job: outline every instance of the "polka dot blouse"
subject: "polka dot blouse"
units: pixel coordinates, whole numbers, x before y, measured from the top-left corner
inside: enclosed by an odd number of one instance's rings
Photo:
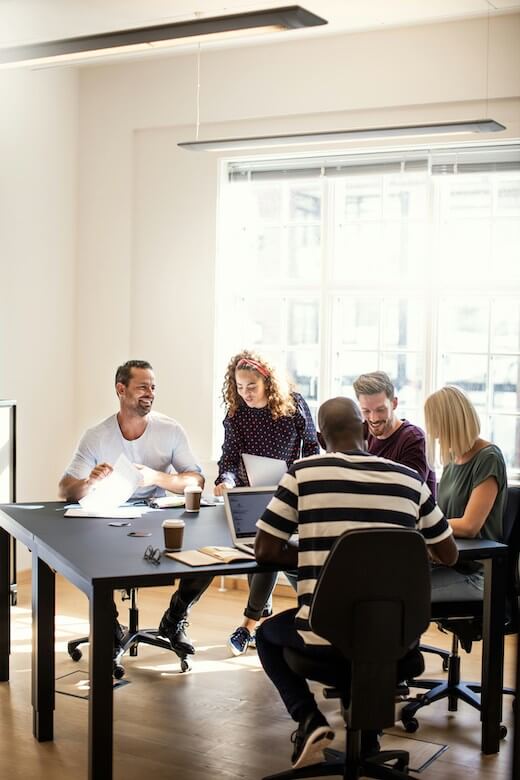
[[[249,484],[241,456],[243,453],[285,460],[288,467],[299,458],[320,453],[316,430],[308,406],[300,394],[292,393],[296,408],[296,413],[273,420],[268,406],[258,409],[250,408],[243,401],[233,417],[227,415],[223,422],[225,434],[221,457],[218,463],[219,473],[215,485],[225,481],[237,486],[245,486]]]

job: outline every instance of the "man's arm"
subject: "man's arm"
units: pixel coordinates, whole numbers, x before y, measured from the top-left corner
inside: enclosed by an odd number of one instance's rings
[[[427,485],[423,483],[421,487],[421,492],[418,527],[425,539],[430,557],[436,562],[448,566],[454,566],[458,559],[458,550],[450,527],[447,520],[433,497]]]
[[[86,495],[95,481],[105,478],[113,471],[113,467],[107,463],[100,463],[95,466],[87,477],[83,479],[76,478],[67,473],[63,475],[58,487],[60,497],[68,501],[72,501],[77,502]]]
[[[262,530],[258,530],[255,542],[255,556],[258,563],[275,564],[284,569],[293,569],[297,568],[298,562],[298,548],[296,543],[276,537]]]
[[[428,545],[428,550],[432,559],[436,562],[448,566],[454,566],[458,559],[458,550],[452,534],[449,537],[435,544]]]
[[[138,468],[141,473],[142,479],[141,487],[146,487],[154,485],[170,492],[182,494],[186,485],[197,485],[204,489],[205,481],[203,475],[198,472],[192,471],[187,471],[171,474],[155,470],[140,464],[133,464]]]
[[[403,445],[399,453],[399,463],[415,470],[418,472],[423,482],[427,480],[430,472],[430,468],[428,464],[426,453],[426,446],[424,436],[413,435],[415,436],[409,436]]]

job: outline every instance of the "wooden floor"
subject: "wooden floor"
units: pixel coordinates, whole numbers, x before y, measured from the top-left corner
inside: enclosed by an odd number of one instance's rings
[[[240,623],[245,593],[235,590],[220,592],[215,588],[210,589],[192,613],[190,632],[197,646],[192,672],[180,675],[176,657],[169,652],[143,646],[138,657],[125,659],[128,683],[114,692],[114,779],[119,780],[197,780],[235,778],[257,780],[270,773],[287,768],[291,748],[289,737],[294,727],[271,684],[267,680],[253,651],[240,658],[229,658],[226,646],[227,635]],[[87,700],[60,694],[56,696],[55,743],[39,743],[31,735],[30,677],[31,641],[30,584],[20,584],[18,605],[13,611],[11,682],[0,686],[0,777],[12,780],[83,780],[86,776]],[[421,773],[423,780],[457,780],[470,776],[475,780],[510,780],[510,746],[506,738],[499,756],[481,756],[479,715],[464,704],[458,713],[447,713],[444,701],[431,706],[420,714],[421,727],[413,737],[417,740],[449,745],[449,749]],[[88,668],[83,658],[77,665],[67,657],[66,641],[86,631],[87,598],[58,577],[57,604],[57,677]],[[140,591],[141,626],[155,627],[169,599],[169,588]],[[337,730],[339,747],[343,738],[336,702],[322,700],[320,688],[315,686],[320,705]],[[478,644],[470,656],[463,655],[464,679],[477,679],[481,652]],[[506,652],[506,679],[511,682],[514,646],[508,637]],[[446,638],[433,627],[427,636],[429,643],[446,646]],[[427,661],[430,674],[441,676],[440,662],[431,656]],[[276,611],[294,605],[290,598],[275,599]],[[504,701],[504,722],[511,727],[511,702]],[[398,725],[393,733],[407,737]]]

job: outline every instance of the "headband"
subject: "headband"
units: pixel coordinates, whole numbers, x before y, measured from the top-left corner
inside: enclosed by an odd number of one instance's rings
[[[264,378],[268,378],[270,374],[266,367],[260,363],[253,359],[247,358],[243,358],[238,361],[236,368],[237,370],[241,369],[245,369],[252,368],[262,375]]]

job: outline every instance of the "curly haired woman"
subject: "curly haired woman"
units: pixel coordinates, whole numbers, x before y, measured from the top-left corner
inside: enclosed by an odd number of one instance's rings
[[[223,397],[227,413],[223,422],[225,434],[221,457],[218,464],[219,471],[214,490],[215,495],[222,495],[226,489],[249,484],[241,455],[245,453],[284,460],[288,468],[297,458],[318,454],[319,448],[315,427],[308,407],[303,397],[292,388],[285,386],[274,368],[256,353],[245,350],[232,358],[228,364],[223,387]],[[233,655],[240,655],[254,644],[254,629],[261,618],[271,614],[271,594],[276,581],[276,572],[248,575],[250,592],[243,623],[231,635],[228,642]]]

